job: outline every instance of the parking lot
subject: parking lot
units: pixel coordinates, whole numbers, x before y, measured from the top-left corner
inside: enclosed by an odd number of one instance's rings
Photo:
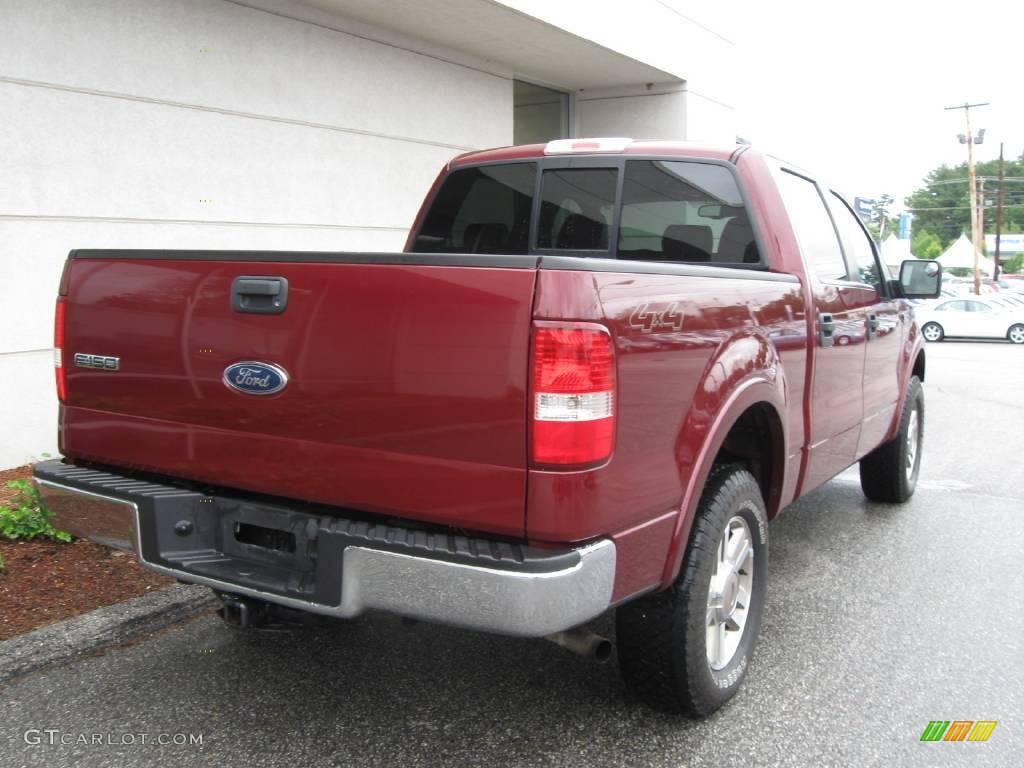
[[[769,600],[761,639],[746,684],[737,699],[703,723],[677,719],[647,709],[624,693],[614,661],[601,667],[544,642],[489,636],[373,615],[328,629],[244,634],[207,615],[141,642],[0,687],[0,764],[41,766],[180,765],[494,766],[1019,765],[1024,748],[1024,578],[1020,554],[1024,536],[1024,349],[1005,343],[947,342],[928,345],[925,454],[918,492],[904,508],[866,503],[854,468],[785,511],[772,525]],[[202,745],[104,744],[26,744],[27,729],[110,735],[202,734]],[[999,723],[986,743],[920,743],[921,735],[930,720],[995,720]],[[595,624],[599,631],[614,632],[607,616]]]

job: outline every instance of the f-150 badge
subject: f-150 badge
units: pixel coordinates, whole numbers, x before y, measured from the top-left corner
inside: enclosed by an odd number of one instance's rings
[[[81,353],[74,354],[74,362],[77,367],[91,368],[109,371],[118,371],[120,367],[120,361],[119,357],[106,356],[100,355]]]
[[[267,363],[250,361],[244,361],[230,365],[224,370],[223,381],[228,387],[244,394],[257,395],[267,395],[279,392],[285,388],[288,382],[288,374],[282,367]]]

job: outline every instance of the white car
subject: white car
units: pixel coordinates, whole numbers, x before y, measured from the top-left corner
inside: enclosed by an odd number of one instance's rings
[[[915,307],[915,312],[922,335],[928,342],[936,342],[948,337],[991,338],[1007,339],[1016,344],[1024,344],[1024,307],[1005,303],[998,303],[988,298],[963,298],[941,299],[932,303]]]

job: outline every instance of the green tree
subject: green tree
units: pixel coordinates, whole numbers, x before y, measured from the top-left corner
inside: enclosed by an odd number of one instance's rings
[[[944,249],[963,233],[971,234],[967,164],[953,166],[941,165],[928,173],[922,186],[905,199],[905,205],[914,215],[914,230],[930,232],[938,238]],[[1004,186],[1003,232],[1012,233],[1024,232],[1024,153],[1019,159],[1005,161],[1005,175],[1007,179],[1022,179],[1009,181]],[[983,199],[985,203],[985,233],[992,234],[995,230],[995,204],[997,191],[998,159],[976,163],[976,175],[985,179],[983,185]]]
[[[894,234],[898,233],[899,218],[889,216],[889,211],[892,207],[893,199],[890,194],[883,194],[873,203],[869,222],[867,227],[874,240],[879,241],[887,238],[889,234]]]
[[[915,228],[911,246],[911,252],[917,257],[923,259],[933,259],[941,255],[944,250],[941,242],[938,237],[929,231]]]

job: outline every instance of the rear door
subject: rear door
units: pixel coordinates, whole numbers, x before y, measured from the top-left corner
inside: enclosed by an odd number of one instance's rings
[[[963,300],[953,300],[941,303],[935,306],[933,312],[933,319],[940,324],[946,336],[965,336],[970,334],[970,325],[967,312],[967,302]]]
[[[965,330],[962,335],[986,338],[1003,338],[1010,323],[1006,321],[1005,326],[1000,322],[999,315],[990,305],[976,300],[966,300],[965,303],[967,311],[964,315],[963,323]]]
[[[865,368],[865,350],[868,311],[878,296],[872,289],[852,280],[824,195],[829,193],[808,177],[783,169],[778,172],[779,189],[794,228],[811,284],[815,315],[814,358],[810,400],[808,458],[803,488],[811,489],[834,476],[855,461],[864,413],[863,381]]]

